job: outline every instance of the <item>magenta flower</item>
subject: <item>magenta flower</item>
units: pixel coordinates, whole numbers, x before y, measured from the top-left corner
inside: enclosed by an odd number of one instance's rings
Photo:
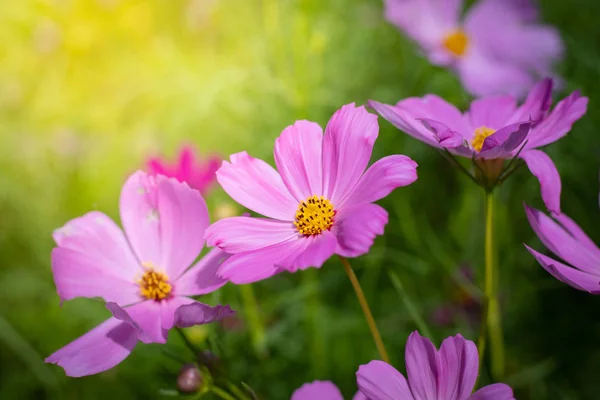
[[[204,161],[198,161],[193,147],[189,146],[185,146],[180,150],[178,162],[173,165],[168,165],[167,161],[159,158],[151,158],[147,163],[148,171],[153,175],[162,175],[175,178],[180,182],[186,182],[190,187],[199,190],[204,196],[213,185],[216,179],[215,172],[219,167],[221,160],[218,156],[212,156]]]
[[[369,113],[363,108],[351,104],[343,107],[334,114],[326,127],[325,135],[318,124],[307,121],[299,121],[285,129],[275,143],[274,156],[278,172],[262,160],[250,157],[246,152],[234,154],[217,170],[217,179],[226,192],[241,205],[269,218],[235,217],[222,219],[209,227],[206,234],[207,243],[234,255],[223,263],[217,273],[237,284],[252,282],[267,278],[283,270],[292,272],[309,267],[319,267],[333,254],[354,258],[369,251],[376,235],[381,235],[388,220],[387,212],[373,202],[385,197],[395,188],[408,185],[416,180],[416,163],[404,155],[394,155],[382,158],[365,171],[378,133],[377,116]]]
[[[419,45],[432,64],[451,67],[459,76],[464,87],[474,95],[481,96],[500,94],[509,94],[520,97],[532,86],[539,77],[552,75],[552,65],[563,55],[563,44],[557,29],[537,23],[537,9],[529,0],[479,0],[461,17],[463,0],[385,0],[385,13],[387,20],[398,27]]]
[[[570,265],[565,264],[542,254],[525,245],[527,249],[536,259],[541,266],[557,279],[579,290],[595,294],[600,294],[600,250],[575,222],[563,213],[551,213],[554,220],[540,211],[525,205],[526,213],[531,226],[543,244],[558,257]]]
[[[406,346],[405,360],[408,379],[390,365],[382,361],[376,360],[360,367],[357,373],[357,382],[360,390],[369,400],[390,400],[394,399],[411,400],[514,400],[512,389],[504,384],[493,384],[482,388],[472,394],[477,377],[479,365],[477,348],[473,342],[465,339],[459,334],[453,337],[446,338],[438,351],[429,339],[422,337],[415,331],[409,336]]]
[[[588,99],[575,92],[562,100],[550,112],[552,83],[551,79],[545,79],[534,87],[523,104],[518,106],[515,98],[511,96],[498,96],[481,98],[472,102],[468,112],[462,113],[452,105],[434,95],[427,95],[422,98],[410,98],[400,101],[395,106],[372,101],[368,102],[381,116],[406,133],[440,150],[446,150],[453,154],[471,158],[475,161],[476,173],[481,173],[485,186],[492,187],[500,181],[504,172],[504,160],[518,157],[524,160],[531,172],[540,181],[542,197],[548,208],[556,212],[560,212],[560,179],[554,163],[545,153],[536,149],[558,140],[568,133],[574,123],[586,113]]]
[[[313,381],[313,382],[305,384],[296,390],[292,395],[291,400],[344,400],[342,395],[336,385],[329,381]],[[368,400],[367,397],[360,392],[358,392],[353,396],[353,400]]]
[[[210,293],[227,282],[216,276],[216,269],[228,255],[219,249],[214,249],[188,269],[203,249],[203,233],[210,222],[207,207],[199,192],[190,188],[187,184],[162,176],[153,177],[138,171],[129,178],[122,189],[120,201],[121,218],[125,233],[104,213],[93,211],[71,221],[52,235],[58,245],[52,250],[52,268],[58,293],[62,301],[80,297],[99,297],[107,302],[106,307],[114,314],[111,318],[48,357],[45,362],[59,364],[68,375],[76,377],[98,373],[114,367],[128,356],[139,340],[145,343],[165,343],[170,329],[176,326],[186,327],[218,320],[233,313],[228,306],[209,307],[189,297]]]

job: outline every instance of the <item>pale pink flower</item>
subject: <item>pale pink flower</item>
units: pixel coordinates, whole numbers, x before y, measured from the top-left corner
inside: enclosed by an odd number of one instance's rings
[[[343,396],[335,384],[329,381],[312,381],[314,382],[307,383],[303,385],[294,392],[290,400],[344,400]],[[358,392],[353,396],[353,400],[369,400],[366,396],[360,392]]]

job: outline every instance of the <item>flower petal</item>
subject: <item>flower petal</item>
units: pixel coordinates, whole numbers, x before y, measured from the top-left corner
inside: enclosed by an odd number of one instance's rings
[[[304,120],[298,121],[284,130],[275,142],[274,155],[276,166],[289,192],[300,202],[311,196],[322,194],[323,190],[322,152],[323,134],[322,128],[316,123]]]
[[[210,293],[222,287],[227,281],[217,275],[217,271],[220,266],[230,255],[217,248],[215,248],[201,258],[201,260],[188,270],[176,281],[174,290],[178,296],[197,296]]]
[[[467,400],[515,400],[512,389],[507,385],[501,383],[497,383],[483,387],[467,398]]]
[[[152,177],[145,173],[138,171],[131,176],[124,185],[121,195],[120,206],[121,218],[130,243],[135,252],[142,263],[151,263],[157,270],[166,272],[171,280],[176,280],[190,265],[200,253],[203,247],[203,235],[209,223],[208,209],[204,200],[198,191],[191,189],[186,183],[181,183],[174,179],[161,176]]]
[[[536,259],[541,266],[557,279],[565,283],[574,288],[582,291],[586,291],[592,294],[600,294],[600,276],[591,274],[577,270],[557,261],[538,252],[525,245],[527,249]]]
[[[369,163],[374,143],[378,135],[378,129],[377,116],[368,112],[363,106],[357,108],[354,103],[344,106],[333,115],[326,127],[323,144],[323,195],[335,205],[340,200],[356,185]]]
[[[413,397],[409,388],[406,380],[403,375],[390,365],[382,361],[375,360],[365,365],[361,365],[356,373],[359,390],[370,400],[412,400]]]
[[[312,267],[319,268],[323,265],[323,263],[335,253],[338,243],[336,236],[331,231],[324,231],[321,234],[309,237],[304,237],[294,242],[296,246],[294,251],[286,257],[278,262],[277,266],[290,272],[294,272]]]
[[[45,362],[59,365],[64,369],[67,376],[78,377],[96,374],[110,369],[122,362],[133,350],[138,341],[136,331],[131,325],[114,318],[109,319],[46,358]]]
[[[437,381],[441,371],[439,367],[440,363],[436,348],[429,339],[422,337],[415,331],[409,337],[406,345],[405,360],[409,385],[415,400],[423,400],[436,399],[438,395]]]
[[[588,273],[600,275],[600,256],[598,251],[592,252],[558,224],[545,214],[535,209],[525,205],[525,209],[527,217],[532,228],[543,244],[546,247],[560,258],[577,268]]]
[[[388,221],[388,214],[383,208],[375,204],[366,203],[344,209],[337,215],[334,224],[333,232],[337,237],[339,244],[336,253],[345,257],[356,257],[368,252],[374,241],[377,235],[383,235],[385,226]]]
[[[483,127],[490,128],[494,130],[498,130],[506,126],[509,119],[516,110],[516,100],[513,96],[505,95],[500,96],[491,96],[478,99],[473,101],[467,114],[473,131],[478,128]],[[514,122],[529,122],[527,120]]]
[[[221,320],[226,317],[234,315],[236,313],[227,305],[224,306],[220,305],[214,307],[207,305],[186,297],[175,297],[163,305],[162,310],[162,328],[167,331],[175,327],[185,328],[197,325],[201,325]]]
[[[403,155],[392,155],[383,158],[375,162],[372,166],[368,168],[352,191],[337,207],[342,210],[346,205],[351,206],[356,204],[369,203],[379,200],[387,196],[396,188],[409,185],[417,180],[417,163],[407,156]]]
[[[575,239],[591,253],[600,260],[600,250],[597,246],[573,220],[564,213],[556,214],[556,213],[552,215],[554,219],[558,221]]]
[[[561,181],[560,176],[551,158],[543,152],[539,150],[526,150],[519,155],[526,163],[531,173],[539,180],[541,192],[541,196],[548,210],[555,213],[560,213],[560,207]]]
[[[483,158],[489,159],[496,158],[507,158],[511,157],[511,153],[520,146],[527,137],[530,130],[531,123],[516,123],[507,126],[497,131],[493,134],[487,137],[484,141],[481,151],[478,155]]]
[[[293,221],[298,204],[284,184],[280,175],[269,165],[262,160],[251,157],[245,151],[230,155],[230,162],[224,161],[221,167],[217,172],[217,180],[226,192],[236,201],[244,207],[271,218],[287,221]]]
[[[306,383],[296,390],[291,396],[291,400],[343,400],[343,396],[337,387],[331,381],[314,381],[309,383]]]
[[[137,332],[138,341],[139,340],[145,343],[166,343],[167,335],[168,332],[162,328],[162,309],[165,301],[158,302],[153,300],[149,300],[124,308],[112,302],[106,303],[106,308],[112,313],[115,318],[131,325]]]
[[[298,235],[292,222],[260,218],[241,216],[222,219],[214,223],[207,229],[205,238],[209,246],[216,246],[229,253],[236,254],[241,252],[252,251],[273,245],[285,241]]]
[[[352,399],[353,400],[369,400],[369,399],[366,395],[359,391],[357,392],[356,392]]]
[[[540,122],[544,117],[552,104],[552,95],[553,81],[549,78],[545,78],[535,85],[528,95],[525,101],[513,114],[507,123],[514,123],[524,121],[532,121],[536,123]]]
[[[62,227],[54,232],[53,236],[58,246],[52,250],[52,269],[58,293],[62,300],[67,300],[77,297],[101,297],[106,301],[114,301],[120,304],[129,304],[139,300],[135,280],[136,275],[141,273],[142,269],[124,237],[123,233],[113,221],[103,213],[97,212],[90,212],[81,217],[72,220]]]
[[[465,146],[466,142],[464,136],[457,132],[453,131],[445,125],[435,120],[426,118],[421,118],[423,119],[419,119],[424,125],[427,129],[431,131],[439,142],[440,145],[445,148],[453,148],[458,147]]]
[[[443,341],[439,351],[440,367],[441,375],[438,382],[438,397],[445,400],[462,400],[468,397],[472,393],[478,374],[479,365],[478,352],[477,348],[473,342],[465,339],[459,334],[455,336],[447,338]]]

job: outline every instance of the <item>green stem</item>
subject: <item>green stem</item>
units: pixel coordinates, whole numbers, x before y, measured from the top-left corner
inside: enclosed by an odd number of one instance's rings
[[[182,340],[188,349],[193,353],[194,357],[196,357],[197,356],[199,351],[196,347],[189,339],[186,334],[185,334],[181,328],[177,327],[176,330],[179,334],[181,336]]]
[[[251,285],[249,284],[239,286],[241,292],[244,308],[245,315],[250,327],[252,342],[255,351],[258,356],[261,357],[265,356],[265,330],[262,323],[254,291]]]
[[[381,359],[382,360],[389,364],[390,361],[374,319],[367,301],[365,297],[359,282],[351,266],[346,258],[340,256],[341,261],[354,289],[359,302],[374,340]]]
[[[421,333],[433,341],[434,339],[432,334],[423,318],[421,316],[405,290],[398,275],[391,271],[390,270],[389,275],[393,285],[396,289],[400,295],[403,302],[407,310]]]
[[[237,400],[236,398],[228,393],[224,390],[218,387],[214,386],[212,388],[211,386],[211,391],[216,395],[222,399],[227,400]]]

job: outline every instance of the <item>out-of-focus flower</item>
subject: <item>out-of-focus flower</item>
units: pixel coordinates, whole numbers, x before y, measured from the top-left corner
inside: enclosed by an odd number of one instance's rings
[[[177,378],[177,387],[181,392],[186,393],[192,393],[197,392],[200,388],[203,381],[202,376],[200,371],[195,364],[185,364],[181,369],[179,374]]]
[[[414,400],[428,399],[447,400],[514,400],[512,389],[507,385],[499,383],[486,386],[472,394],[478,374],[479,363],[477,348],[473,342],[465,339],[459,334],[453,337],[446,338],[438,351],[429,339],[422,337],[415,331],[409,336],[406,346],[405,361],[408,379],[393,367],[385,362],[376,360],[360,367],[357,373],[357,383],[360,391],[370,400],[387,400],[391,399]]]
[[[385,12],[386,18],[419,44],[432,64],[451,67],[459,76],[465,88],[475,95],[480,96],[499,94],[524,95],[539,77],[552,75],[552,66],[563,55],[563,44],[557,29],[537,22],[537,8],[528,0],[479,0],[461,17],[463,0],[385,0]]]
[[[291,400],[343,400],[343,397],[336,385],[329,381],[313,381],[305,384],[296,390],[292,395]],[[368,400],[366,396],[360,392],[357,392],[353,398],[353,400]]]
[[[383,104],[375,101],[369,103],[381,116],[406,133],[438,149],[473,159],[478,180],[486,187],[491,188],[502,180],[506,171],[504,161],[517,157],[524,160],[531,172],[540,181],[542,197],[549,210],[560,212],[560,179],[554,163],[545,153],[537,149],[561,138],[569,132],[573,123],[586,113],[588,99],[575,92],[562,100],[550,112],[552,83],[551,79],[544,79],[534,87],[523,104],[517,108],[517,100],[509,95],[486,97],[473,101],[468,112],[462,113],[455,107],[435,95],[427,95],[422,98],[409,98],[392,105]]]
[[[191,146],[184,146],[179,153],[178,161],[174,165],[169,165],[168,162],[160,158],[151,158],[147,163],[147,167],[149,172],[154,175],[162,175],[175,178],[180,182],[186,182],[190,187],[199,190],[204,196],[216,181],[215,173],[221,164],[221,159],[216,156],[211,156],[204,161],[199,160],[194,150]]]
[[[208,208],[199,192],[174,179],[161,176],[154,177],[139,171],[129,178],[122,189],[120,201],[121,219],[125,233],[104,213],[93,211],[71,221],[52,235],[58,246],[52,250],[52,269],[58,294],[63,301],[79,297],[99,297],[107,302],[106,307],[114,314],[111,318],[48,357],[45,362],[59,364],[68,375],[76,377],[98,373],[114,367],[129,355],[139,340],[145,343],[165,343],[170,329],[176,326],[187,327],[219,320],[233,313],[229,306],[212,307],[188,297],[210,293],[227,282],[216,275],[217,268],[228,255],[219,249],[214,249],[188,270],[205,245],[202,236],[209,223]]]
[[[387,212],[373,202],[385,197],[395,188],[408,185],[417,180],[416,163],[407,156],[395,155],[382,158],[366,170],[378,132],[377,116],[369,113],[364,108],[351,104],[343,107],[334,114],[327,126],[324,135],[320,125],[307,121],[299,121],[285,129],[275,143],[274,156],[278,172],[262,160],[250,157],[246,152],[233,154],[217,172],[217,179],[226,192],[240,204],[269,218],[233,217],[217,221],[207,229],[206,242],[234,255],[223,263],[217,273],[237,284],[252,282],[268,278],[283,270],[291,272],[310,267],[319,267],[333,254],[351,258],[367,253],[376,236],[381,235],[388,220]]]
[[[600,294],[600,250],[594,243],[574,221],[563,213],[552,213],[552,218],[535,209],[525,205],[526,213],[531,226],[543,244],[559,258],[570,265],[565,264],[542,254],[525,245],[528,251],[535,257],[539,264],[557,279],[579,290],[586,291],[593,294]]]
[[[481,300],[462,287],[456,286],[449,301],[435,308],[431,315],[432,322],[438,326],[451,326],[456,318],[463,318],[473,325],[477,325],[481,317]],[[458,268],[459,279],[468,284],[474,284],[474,278],[473,269],[468,265],[463,265]]]

